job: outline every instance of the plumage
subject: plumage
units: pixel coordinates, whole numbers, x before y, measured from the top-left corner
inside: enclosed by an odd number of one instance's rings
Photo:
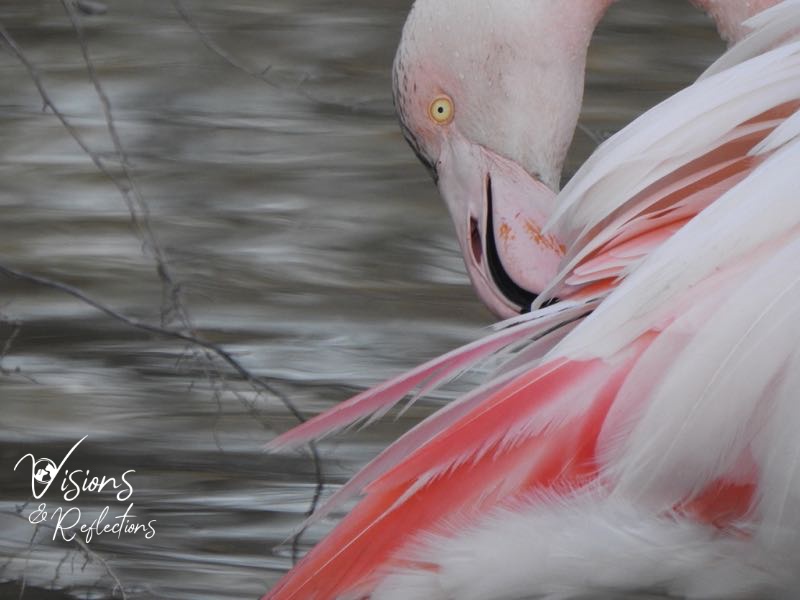
[[[274,446],[295,444],[383,412],[414,387],[428,388],[488,355],[515,347],[505,366],[482,386],[444,408],[400,438],[353,479],[321,513],[360,493],[362,499],[344,520],[265,597],[274,600],[295,598],[450,599],[580,598],[597,592],[617,596],[638,591],[696,598],[793,598],[800,587],[800,355],[800,116],[800,0],[786,0],[744,24],[725,21],[726,31],[752,30],[692,86],[653,109],[603,144],[559,195],[542,235],[554,235],[565,247],[563,260],[537,302],[556,295],[567,300],[516,319],[512,326],[364,394],[277,441]]]

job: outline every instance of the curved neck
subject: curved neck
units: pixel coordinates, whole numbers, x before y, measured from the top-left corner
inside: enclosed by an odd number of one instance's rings
[[[744,25],[745,21],[757,14],[781,2],[783,0],[690,0],[694,5],[707,13],[714,22],[721,38],[731,46],[747,35],[748,30]]]
[[[617,0],[565,0],[563,5],[558,5],[561,11],[552,11],[562,18],[558,31],[559,36],[566,39],[566,50],[560,53],[581,58],[573,62],[573,67],[585,71],[586,56],[593,32],[608,10]],[[714,23],[722,39],[732,46],[746,36],[749,30],[745,25],[746,21],[761,12],[778,4],[784,0],[690,0],[691,4],[707,13]],[[577,120],[579,109],[573,110],[574,114],[570,114],[563,108],[569,103],[561,105],[561,110],[553,110],[550,114],[566,115],[562,122],[554,124],[555,140],[551,145],[557,149],[552,168],[544,180],[552,189],[557,191],[563,163],[566,156]],[[578,108],[582,99],[579,94]]]
[[[689,0],[693,5],[707,13],[714,22],[721,38],[731,46],[747,35],[747,28],[743,25],[746,20],[759,13],[783,1],[784,0]],[[616,0],[595,0],[594,5],[597,15],[595,23],[604,15],[607,10]]]
[[[749,18],[781,2],[783,0],[690,0],[693,4],[708,14],[714,22],[722,39],[732,45],[744,37],[747,33],[747,28],[742,25]]]

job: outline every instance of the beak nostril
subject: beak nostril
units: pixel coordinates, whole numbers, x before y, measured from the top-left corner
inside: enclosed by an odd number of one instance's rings
[[[480,232],[477,221],[474,217],[470,217],[470,233],[471,251],[474,259],[477,265],[480,266],[482,262],[482,245]]]

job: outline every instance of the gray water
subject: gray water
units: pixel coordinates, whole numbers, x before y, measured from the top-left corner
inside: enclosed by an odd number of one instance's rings
[[[134,226],[121,191],[89,159],[42,101],[29,73],[5,44],[0,48],[0,265],[66,283],[124,315],[185,332],[189,318],[196,335],[217,344],[309,416],[424,360],[479,336],[492,319],[471,293],[447,215],[426,173],[403,142],[394,119],[390,93],[390,64],[410,0],[183,0],[186,15],[200,34],[165,0],[109,0],[94,14],[75,13],[142,204],[132,195],[141,228]],[[317,487],[309,455],[266,456],[262,444],[296,421],[276,395],[251,386],[221,361],[184,342],[134,329],[60,290],[0,276],[0,598],[123,597],[184,599],[257,598],[291,565],[292,548],[285,538],[306,512]],[[595,38],[582,125],[596,138],[609,134],[693,79],[722,49],[707,19],[677,0],[629,0],[614,7]],[[1,0],[0,20],[39,74],[47,95],[117,182],[129,187],[73,27],[58,0]],[[340,435],[320,448],[326,495],[407,427],[436,407],[436,398],[395,421],[387,420],[364,432]],[[117,478],[130,469],[131,498],[122,503],[110,492],[83,492],[70,504],[55,484],[41,500],[32,500],[30,461],[14,466],[26,452],[58,462],[81,437],[88,436],[70,457],[66,468]],[[109,505],[108,523],[132,501],[137,523],[154,520],[155,536],[104,534],[83,545],[27,520],[42,501],[49,509],[78,507],[86,524]],[[183,322],[170,311],[169,290],[157,273],[156,246],[180,289]],[[597,142],[585,131],[577,133],[567,170],[572,173]],[[298,549],[308,549],[330,525],[307,532]],[[153,238],[141,227],[146,204]]]

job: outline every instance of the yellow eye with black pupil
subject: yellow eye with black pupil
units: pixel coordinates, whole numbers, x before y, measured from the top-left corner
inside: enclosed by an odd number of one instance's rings
[[[446,96],[439,96],[431,103],[429,111],[431,117],[438,125],[444,125],[450,123],[454,116],[454,108],[452,100]]]

